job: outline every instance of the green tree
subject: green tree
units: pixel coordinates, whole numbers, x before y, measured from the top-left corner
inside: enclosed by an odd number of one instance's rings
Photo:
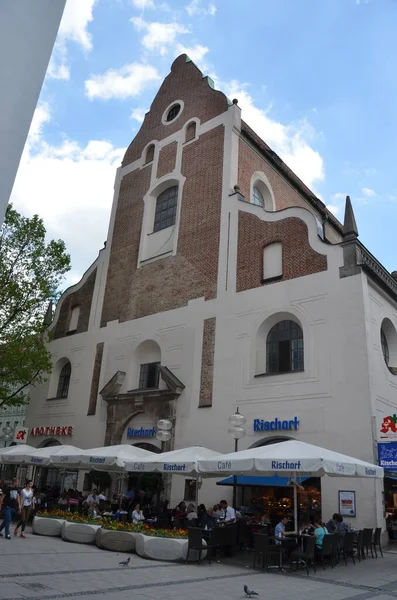
[[[30,384],[43,382],[51,369],[50,354],[46,348],[48,320],[45,319],[50,303],[59,298],[59,286],[64,279],[64,275],[70,268],[70,256],[67,254],[63,240],[46,242],[46,230],[42,220],[36,215],[29,219],[21,215],[9,205],[6,212],[5,220],[0,230],[0,407],[27,403]]]

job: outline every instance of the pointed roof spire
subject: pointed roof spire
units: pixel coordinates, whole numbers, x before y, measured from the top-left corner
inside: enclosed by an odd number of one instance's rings
[[[346,197],[345,212],[344,218],[343,233],[344,239],[353,239],[357,238],[359,234],[357,226],[351,201],[349,196]]]
[[[45,327],[49,327],[51,325],[53,318],[53,302],[52,299],[49,303],[43,322],[43,323]]]

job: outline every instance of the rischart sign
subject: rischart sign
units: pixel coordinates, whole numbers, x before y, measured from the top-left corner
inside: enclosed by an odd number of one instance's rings
[[[57,426],[55,427],[39,427],[31,428],[29,432],[29,436],[53,436],[57,437],[66,436],[73,436],[73,426]]]
[[[254,419],[253,426],[254,431],[258,432],[269,431],[287,431],[298,430],[300,424],[299,420],[296,416],[292,419],[288,420],[283,420],[276,418],[272,421],[267,421],[260,419]]]

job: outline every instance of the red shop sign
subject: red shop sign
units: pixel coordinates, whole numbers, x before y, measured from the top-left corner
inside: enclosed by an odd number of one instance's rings
[[[29,434],[32,436],[54,436],[58,437],[63,436],[73,436],[73,426],[58,426],[56,427],[39,427],[31,428]]]

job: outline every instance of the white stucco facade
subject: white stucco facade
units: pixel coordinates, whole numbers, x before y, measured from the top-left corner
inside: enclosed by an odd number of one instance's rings
[[[37,103],[56,37],[66,0],[3,0],[0,4],[0,79],[1,83],[0,104],[0,224],[2,223],[32,119]]]
[[[371,462],[376,462],[376,416],[380,411],[397,410],[396,379],[386,366],[380,347],[380,326],[386,316],[397,326],[397,303],[364,269],[341,278],[344,261],[344,245],[326,243],[318,236],[318,221],[309,209],[293,207],[278,211],[270,210],[243,201],[233,188],[238,180],[240,111],[234,103],[225,113],[202,126],[197,119],[197,138],[219,125],[224,125],[224,154],[217,293],[214,299],[195,298],[179,308],[124,322],[112,321],[101,327],[101,318],[114,223],[121,183],[124,177],[135,170],[145,169],[146,146],[140,159],[117,171],[115,183],[115,194],[107,244],[80,283],[65,292],[65,296],[79,289],[96,268],[97,272],[92,300],[88,331],[54,340],[50,345],[54,370],[48,383],[34,388],[27,418],[28,427],[73,426],[73,436],[67,440],[54,436],[60,441],[85,448],[104,445],[107,425],[107,403],[99,396],[95,415],[87,416],[87,399],[90,395],[96,347],[103,342],[102,365],[98,390],[102,390],[118,372],[126,373],[118,392],[121,396],[139,387],[139,365],[158,361],[186,386],[175,402],[173,445],[175,449],[195,445],[202,445],[223,453],[232,451],[234,443],[228,432],[228,417],[238,407],[246,419],[246,435],[240,442],[240,449],[248,448],[283,432],[254,432],[254,420],[299,420],[299,428],[286,435]],[[238,292],[236,281],[240,213],[252,215],[264,223],[272,224],[295,218],[306,225],[309,246],[327,259],[327,270]],[[338,510],[338,490],[356,491],[357,517],[351,520],[355,526],[383,526],[382,481],[323,477],[322,483],[322,513],[325,520]],[[300,324],[304,341],[304,369],[298,372],[266,374],[266,337],[272,326],[285,319]],[[165,182],[184,186],[180,157],[185,140],[185,128],[156,144],[155,165],[160,147],[176,141],[178,146],[174,171],[158,180],[152,174],[149,191],[143,199],[145,205],[137,268],[143,268],[146,261],[163,260],[162,251],[150,238],[147,222],[154,190],[161,191]],[[212,406],[199,406],[204,320],[216,318]],[[53,399],[59,376],[58,363],[64,357],[71,362],[72,374],[67,399]],[[156,420],[143,401],[139,414],[124,424],[123,443],[135,443],[127,435],[127,427],[150,429]],[[200,492],[200,500],[210,505],[224,496],[231,496],[230,490],[217,487],[215,480],[205,480]],[[170,502],[173,507],[183,498],[184,477],[173,476]],[[179,217],[167,240],[166,254],[177,253]],[[42,444],[52,436],[29,438],[29,443]],[[280,270],[279,251],[272,255],[276,263],[272,273]],[[159,445],[154,439],[140,440]],[[59,318],[60,301],[54,321]]]

